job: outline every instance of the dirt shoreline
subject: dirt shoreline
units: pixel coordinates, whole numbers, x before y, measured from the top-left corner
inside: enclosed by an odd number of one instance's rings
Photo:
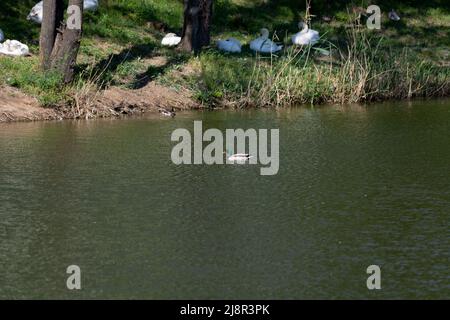
[[[74,106],[63,106],[52,108],[42,107],[36,98],[30,96],[25,94],[18,89],[8,86],[0,86],[0,123],[26,121],[60,120],[67,119],[85,119],[117,117],[123,115],[133,115],[147,113],[157,113],[160,108],[173,108],[177,110],[199,109],[203,107],[194,100],[189,92],[184,90],[178,91],[154,83],[150,83],[144,87],[136,90],[131,90],[118,87],[112,87],[88,96],[88,98],[83,98],[79,101],[75,100]]]
[[[146,113],[159,113],[160,108],[169,109],[174,108],[176,111],[205,109],[205,106],[196,101],[188,90],[177,91],[173,89],[151,82],[143,88],[135,90],[116,87],[112,87],[83,98],[73,106],[45,107],[41,106],[36,98],[30,96],[25,94],[18,89],[10,86],[0,85],[0,123],[39,121],[64,120],[106,118],[111,118],[130,115],[138,115]]]

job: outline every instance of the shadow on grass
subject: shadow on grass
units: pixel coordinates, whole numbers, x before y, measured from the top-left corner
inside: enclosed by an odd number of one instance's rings
[[[429,25],[423,26],[412,25],[406,23],[407,17],[399,21],[395,21],[385,20],[382,31],[390,33],[390,35],[387,40],[391,40],[395,42],[401,42],[405,47],[410,45],[414,46],[423,45],[428,47],[445,46],[450,46],[450,29],[446,27],[442,26]],[[403,37],[406,41],[401,41]]]
[[[180,65],[184,63],[188,60],[188,56],[184,55],[175,55],[168,58],[167,62],[162,65],[158,66],[149,66],[145,72],[140,73],[135,76],[135,78],[128,87],[132,89],[139,89],[145,87],[149,83],[173,68],[176,65]]]
[[[214,27],[214,31],[234,31],[256,33],[260,28],[266,27],[272,30],[284,30],[295,31],[297,28],[297,23],[299,19],[303,18],[306,7],[306,1],[290,0],[257,0],[237,3],[231,0],[217,0],[215,4]],[[320,0],[316,1],[312,1],[311,14],[313,14],[315,20],[319,20],[323,15],[333,16],[339,13],[346,13],[354,6],[359,6],[366,7],[372,4],[378,4],[383,12],[387,12],[392,9],[408,11],[409,8],[419,13],[428,9],[439,9],[446,13],[450,13],[450,1],[446,0],[432,0],[428,1],[418,0],[407,0],[401,1],[395,0],[352,0],[342,0],[338,1],[326,0]]]
[[[121,66],[134,61],[142,59],[143,60],[156,57],[164,57],[167,59],[162,65],[149,65],[146,71],[135,74],[131,70],[129,75],[127,75],[133,79],[126,86],[131,89],[140,89],[159,76],[170,70],[173,66],[182,64],[189,59],[189,55],[185,55],[180,53],[164,54],[157,51],[158,47],[153,43],[148,43],[144,44],[139,44],[125,49],[118,53],[112,54],[96,63],[91,69],[88,64],[78,66],[77,71],[80,75],[85,70],[90,69],[89,75],[94,75],[98,86],[103,87],[114,84],[113,80],[118,71]],[[127,76],[123,76],[123,78],[128,78]]]

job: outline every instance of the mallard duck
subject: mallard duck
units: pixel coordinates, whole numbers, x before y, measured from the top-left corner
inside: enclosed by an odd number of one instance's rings
[[[310,29],[309,28],[308,24],[307,24],[303,22],[299,22],[298,28],[302,30],[296,34],[292,36],[292,43],[295,45],[313,45],[318,42],[320,38],[319,33],[318,31]]]
[[[227,156],[227,160],[230,161],[234,161],[243,162],[248,160],[253,157],[249,154],[241,154],[243,153],[232,154],[228,151],[226,152],[222,152]]]
[[[32,21],[38,24],[42,24],[43,14],[43,1],[39,1],[32,9],[27,17],[27,21],[28,20]],[[83,6],[83,10],[88,11],[95,11],[97,10],[99,5],[98,2],[100,0],[84,0]]]
[[[278,45],[271,40],[269,38],[269,30],[265,28],[264,28],[260,30],[261,36],[258,38],[250,42],[250,49],[256,52],[267,53],[274,53],[279,51],[282,50],[283,46],[282,45]]]
[[[241,44],[237,39],[233,38],[229,38],[225,40],[219,40],[217,43],[217,48],[222,51],[234,53],[240,53],[242,45]]]
[[[176,115],[175,110],[174,112],[174,108],[172,108],[170,112],[169,110],[162,108],[160,108],[159,111],[163,116],[171,117],[175,117]]]
[[[250,159],[251,158],[253,157],[248,154],[235,154],[228,157],[229,162],[230,161],[245,161]]]
[[[174,33],[169,33],[165,35],[166,36],[162,39],[161,44],[164,46],[168,46],[170,47],[178,45],[181,41],[181,37],[178,36]]]

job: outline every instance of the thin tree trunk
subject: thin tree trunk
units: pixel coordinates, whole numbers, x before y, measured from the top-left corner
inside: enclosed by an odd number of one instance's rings
[[[79,16],[69,16],[68,20],[58,33],[55,42],[51,57],[51,67],[59,71],[63,76],[65,84],[73,80],[74,70],[79,49],[82,35],[83,2],[83,0],[69,0],[69,12],[73,5],[74,6],[78,7]],[[78,19],[74,21],[70,19]],[[75,21],[75,26],[75,28],[73,22]]]
[[[194,51],[195,52],[199,52],[202,47],[210,44],[210,28],[212,16],[212,6],[213,4],[212,0],[184,0],[184,21],[181,45],[181,49],[188,52]]]
[[[196,18],[193,14],[196,10],[192,11],[193,7],[193,0],[184,0],[184,19],[181,44],[181,49],[184,51],[191,52],[193,49],[193,39],[194,27],[193,25]]]
[[[53,49],[57,33],[57,29],[61,24],[63,20],[64,13],[63,0],[43,0],[43,20],[41,25],[40,42],[40,58],[41,66],[43,70],[48,70],[50,67],[50,59]]]
[[[203,0],[201,4],[201,11],[200,24],[199,41],[201,46],[208,46],[210,43],[210,27],[212,22],[213,8],[213,1],[211,0]]]

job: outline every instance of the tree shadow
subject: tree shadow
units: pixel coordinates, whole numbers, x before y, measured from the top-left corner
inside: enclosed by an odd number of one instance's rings
[[[250,34],[256,34],[263,26],[279,33],[297,31],[297,22],[303,18],[306,10],[306,1],[290,0],[258,0],[250,4],[243,2],[237,2],[229,0],[216,1],[214,9],[213,28],[214,33],[222,32]],[[432,0],[428,1],[416,0],[406,0],[402,1],[386,0],[382,1],[370,0],[313,0],[311,10],[313,21],[321,20],[322,16],[328,16],[332,17],[339,13],[351,11],[352,7],[360,6],[364,8],[372,4],[376,4],[380,6],[383,12],[387,12],[391,9],[401,10],[413,7],[417,11],[433,8],[438,8],[446,12],[450,12],[450,1],[446,0]]]
[[[450,46],[450,29],[446,27],[440,26],[414,26],[408,25],[404,23],[400,23],[401,21],[396,22],[389,22],[386,26],[389,30],[393,32],[392,38],[395,38],[397,42],[402,37],[410,37],[412,41],[410,41],[413,46],[425,46],[429,48],[440,46]],[[405,43],[405,46],[408,46],[408,43]]]
[[[149,66],[145,72],[139,73],[131,83],[130,82],[129,88],[134,89],[140,89],[144,87],[159,76],[163,75],[169,70],[171,70],[173,66],[178,65],[185,63],[189,58],[185,55],[176,55],[168,58],[168,60],[163,65],[157,66]]]
[[[249,6],[238,4],[229,0],[223,0],[217,2],[214,7],[213,32],[218,30],[223,31],[237,31],[245,33],[255,33],[264,27],[273,30],[278,30],[287,29],[292,26],[294,22],[298,19],[298,12],[300,12],[299,1],[284,0],[276,1],[260,1],[256,4]]]
[[[91,69],[90,74],[94,75],[97,79],[98,83],[105,85],[111,82],[112,75],[118,70],[119,66],[127,62],[131,62],[140,58],[150,57],[154,53],[155,45],[152,43],[145,44],[140,44],[124,49],[118,53],[114,53],[109,55],[96,63]],[[80,72],[89,66],[87,65],[78,65],[78,71]]]
[[[121,52],[112,54],[97,62],[90,70],[89,74],[94,76],[96,79],[96,83],[103,87],[113,83],[112,79],[121,65],[141,59],[142,59],[145,64],[145,60],[157,57],[164,57],[168,59],[161,65],[149,65],[146,71],[136,74],[128,85],[126,86],[131,89],[139,89],[145,86],[159,76],[171,69],[174,65],[181,64],[187,61],[188,56],[184,54],[180,54],[176,53],[167,55],[162,53],[157,50],[157,46],[153,43],[147,43],[145,44],[139,44],[122,50]],[[86,64],[84,65],[78,65],[77,73],[81,73],[90,66]]]

